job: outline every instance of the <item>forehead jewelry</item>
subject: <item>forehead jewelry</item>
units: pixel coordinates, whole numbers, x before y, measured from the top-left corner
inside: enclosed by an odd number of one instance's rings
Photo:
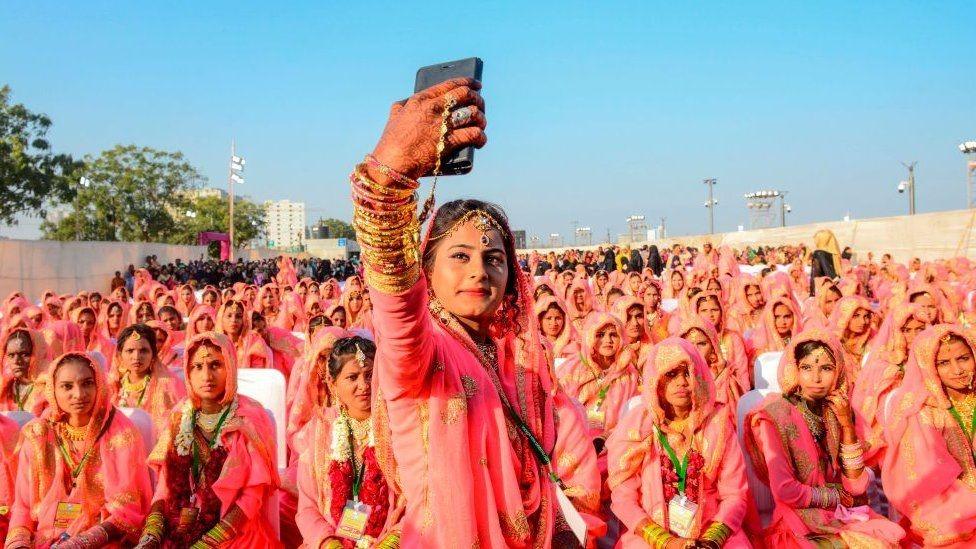
[[[476,229],[481,233],[480,242],[483,247],[487,248],[490,244],[491,240],[488,231],[495,230],[504,235],[504,233],[499,222],[485,211],[480,209],[468,211],[456,221],[450,228],[439,235],[432,238],[434,240],[451,236],[462,226],[467,222],[472,221]]]
[[[940,340],[942,344],[948,344],[952,339],[955,334],[951,332],[947,332]]]
[[[828,360],[832,360],[832,357],[828,351],[823,347],[818,347],[811,353],[814,360],[818,360],[822,358],[826,358]]]
[[[357,343],[356,347],[355,358],[361,368],[365,367],[366,360],[367,358],[361,347]]]
[[[142,338],[141,334],[137,331],[134,331],[132,337],[132,339],[136,341],[140,341]]]
[[[210,348],[210,347],[205,345],[201,348],[202,353],[200,358],[207,359],[211,357]]]

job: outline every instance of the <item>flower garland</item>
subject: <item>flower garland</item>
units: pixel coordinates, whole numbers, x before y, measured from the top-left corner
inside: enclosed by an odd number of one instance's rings
[[[331,460],[328,471],[328,479],[331,490],[331,498],[329,502],[329,512],[337,525],[340,521],[346,502],[352,498],[354,473],[354,449],[350,444],[352,433],[351,418],[342,410],[333,425],[331,445]],[[389,506],[388,487],[375,455],[375,439],[371,421],[370,421],[366,446],[362,453],[363,467],[363,477],[358,500],[369,506],[371,510],[364,532],[366,536],[375,537],[380,535],[385,524]]]
[[[175,446],[177,454],[181,456],[188,456],[191,452],[194,439],[194,431],[198,410],[195,409],[190,399],[187,399],[182,408],[179,429],[175,437]],[[218,431],[214,433],[212,448],[216,449],[223,446],[221,435],[228,425],[226,421]],[[236,415],[238,407],[238,400],[236,396],[229,405],[228,420],[233,419]]]
[[[701,453],[694,449],[689,450],[685,494],[690,501],[697,503],[699,488],[705,463],[704,459]],[[664,498],[664,502],[670,502],[672,498],[676,496],[678,492],[679,477],[672,462],[666,456],[662,456],[661,462],[662,472],[662,479]]]

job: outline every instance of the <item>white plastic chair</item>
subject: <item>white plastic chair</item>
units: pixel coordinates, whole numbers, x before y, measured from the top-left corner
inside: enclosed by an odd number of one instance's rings
[[[292,335],[301,340],[304,341],[306,340],[306,336],[305,332],[301,331],[291,331]]]
[[[255,400],[268,410],[271,415],[275,425],[276,437],[276,457],[278,465],[283,467],[287,464],[286,431],[287,418],[286,411],[286,399],[285,395],[286,385],[285,379],[282,373],[276,369],[253,368],[243,368],[238,370],[238,392]]]
[[[27,411],[5,411],[1,413],[8,418],[16,422],[21,429],[30,421],[35,417],[33,414]]]
[[[779,363],[783,353],[780,351],[763,353],[756,357],[754,368],[754,386],[757,390],[769,392],[779,392],[780,388],[777,375]]]
[[[622,417],[631,411],[640,407],[643,403],[643,398],[640,394],[629,399],[625,404],[623,412],[620,417]]]
[[[661,300],[660,306],[663,311],[670,313],[677,309],[679,304],[677,299],[670,298],[666,298]]]
[[[156,437],[153,431],[153,425],[152,420],[149,414],[140,408],[122,407],[118,407],[119,411],[123,413],[134,425],[140,433],[147,453],[151,452],[155,446],[156,441]]]

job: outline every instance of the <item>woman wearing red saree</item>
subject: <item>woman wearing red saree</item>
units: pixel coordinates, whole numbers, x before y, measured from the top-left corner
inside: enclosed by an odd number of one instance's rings
[[[720,354],[718,336],[712,324],[696,315],[693,315],[682,319],[676,331],[675,335],[694,345],[701,355],[712,374],[714,383],[715,395],[715,403],[719,405],[728,405],[733,411],[739,398],[752,388],[748,368],[736,369],[735,365],[726,361]]]
[[[851,386],[856,385],[868,343],[874,335],[872,324],[873,313],[869,302],[861,296],[848,296],[839,300],[834,308],[830,318],[830,327],[841,344],[844,355],[844,362],[847,368],[846,379]]]
[[[625,549],[647,547],[752,547],[741,528],[749,502],[744,459],[736,439],[734,420],[729,408],[714,405],[715,391],[707,365],[694,347],[685,340],[669,338],[655,346],[644,368],[642,405],[627,415],[607,443],[610,467],[608,484],[612,492],[612,510],[627,528],[617,545]]]
[[[224,302],[217,314],[215,331],[228,336],[236,351],[237,361],[237,366],[241,368],[269,368],[274,367],[273,352],[258,332],[251,329],[250,311],[242,301],[234,300],[229,300]]]
[[[5,333],[2,338],[0,348],[2,352],[2,386],[0,386],[0,411],[28,411],[38,417],[47,405],[44,387],[46,382],[42,375],[47,370],[47,363],[44,338],[39,332],[22,328],[15,328]]]
[[[447,133],[445,150],[484,143],[482,105],[474,80],[451,80],[423,91],[392,109],[388,125],[372,156],[352,173],[354,218],[372,300],[378,347],[374,382],[378,393],[372,412],[377,420],[376,445],[380,465],[406,503],[400,543],[404,547],[571,547],[580,545],[563,516],[576,512],[563,506],[550,456],[557,434],[547,365],[530,299],[531,286],[517,265],[514,238],[500,208],[477,200],[460,200],[443,204],[432,217],[424,244],[418,247],[415,191],[417,178],[434,170],[442,121],[453,117],[453,129]],[[388,460],[390,448],[396,448],[395,461]],[[444,106],[454,104],[456,116]]]
[[[910,522],[913,541],[928,547],[966,548],[976,543],[976,464],[974,460],[973,429],[975,394],[973,388],[976,342],[970,332],[948,325],[938,325],[927,329],[916,338],[901,387],[894,393],[884,435],[888,446],[882,467],[882,481],[889,500]]]
[[[16,498],[11,510],[5,549],[39,548],[80,549],[128,546],[137,539],[139,528],[149,509],[150,484],[148,471],[139,465],[144,463],[146,454],[140,434],[131,422],[111,405],[105,380],[100,368],[85,354],[72,352],[58,357],[51,365],[51,382],[45,387],[48,406],[43,416],[30,421],[22,430],[16,478]]]
[[[866,504],[865,491],[872,477],[864,471],[863,448],[856,432],[847,393],[844,358],[840,345],[831,333],[821,329],[813,329],[793,338],[780,361],[778,377],[782,393],[769,394],[757,409],[746,417],[744,439],[757,476],[770,487],[775,505],[772,522],[763,535],[768,547],[895,547],[905,534],[899,526],[877,515]]]
[[[227,336],[210,332],[198,335],[188,341],[184,364],[187,398],[169,413],[165,428],[147,463],[159,474],[151,512],[145,522],[139,548],[188,547],[259,548],[282,547],[266,518],[268,499],[278,486],[278,475],[275,461],[274,430],[264,408],[250,398],[237,394],[237,366],[234,348]]]
[[[567,393],[581,404],[586,411],[591,437],[605,440],[620,419],[630,398],[637,395],[640,375],[634,367],[630,351],[626,349],[628,343],[622,323],[617,317],[609,313],[592,313],[582,331],[581,351],[578,356],[568,360],[561,369],[559,383]]]
[[[553,295],[544,295],[536,301],[534,310],[537,317],[541,333],[549,343],[549,347],[554,363],[558,362],[557,366],[561,365],[567,360],[575,356],[580,352],[577,333],[568,319],[564,303]]]
[[[114,404],[121,407],[139,408],[147,412],[153,423],[156,434],[164,428],[169,413],[173,406],[185,396],[183,383],[175,377],[159,358],[156,336],[152,328],[141,323],[124,328],[119,336],[116,353],[113,359],[109,377],[109,391]]]
[[[762,320],[758,328],[753,331],[751,343],[756,356],[769,352],[783,351],[789,344],[792,338],[801,332],[801,319],[795,303],[790,297],[780,296],[770,300],[764,308]]]
[[[374,426],[371,417],[371,381],[375,348],[372,342],[357,336],[338,340],[323,364],[317,363],[316,368],[324,367],[323,379],[328,385],[326,392],[333,397],[335,403],[319,407],[310,425],[309,442],[303,449],[298,467],[299,498],[296,522],[304,540],[303,547],[315,549],[336,549],[360,547],[396,547],[399,540],[399,519],[402,514],[395,509],[396,502],[376,456]],[[342,519],[348,502],[361,503],[369,506],[368,518],[362,528],[352,528]]]

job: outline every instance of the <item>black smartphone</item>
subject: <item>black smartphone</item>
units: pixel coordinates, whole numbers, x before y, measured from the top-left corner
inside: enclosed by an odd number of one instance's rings
[[[483,61],[479,58],[473,57],[455,61],[440,63],[420,68],[417,72],[414,93],[418,92],[445,81],[456,78],[471,78],[480,82],[482,78]],[[473,169],[474,147],[468,147],[458,150],[442,160],[441,169],[441,175],[460,175],[469,173]]]

